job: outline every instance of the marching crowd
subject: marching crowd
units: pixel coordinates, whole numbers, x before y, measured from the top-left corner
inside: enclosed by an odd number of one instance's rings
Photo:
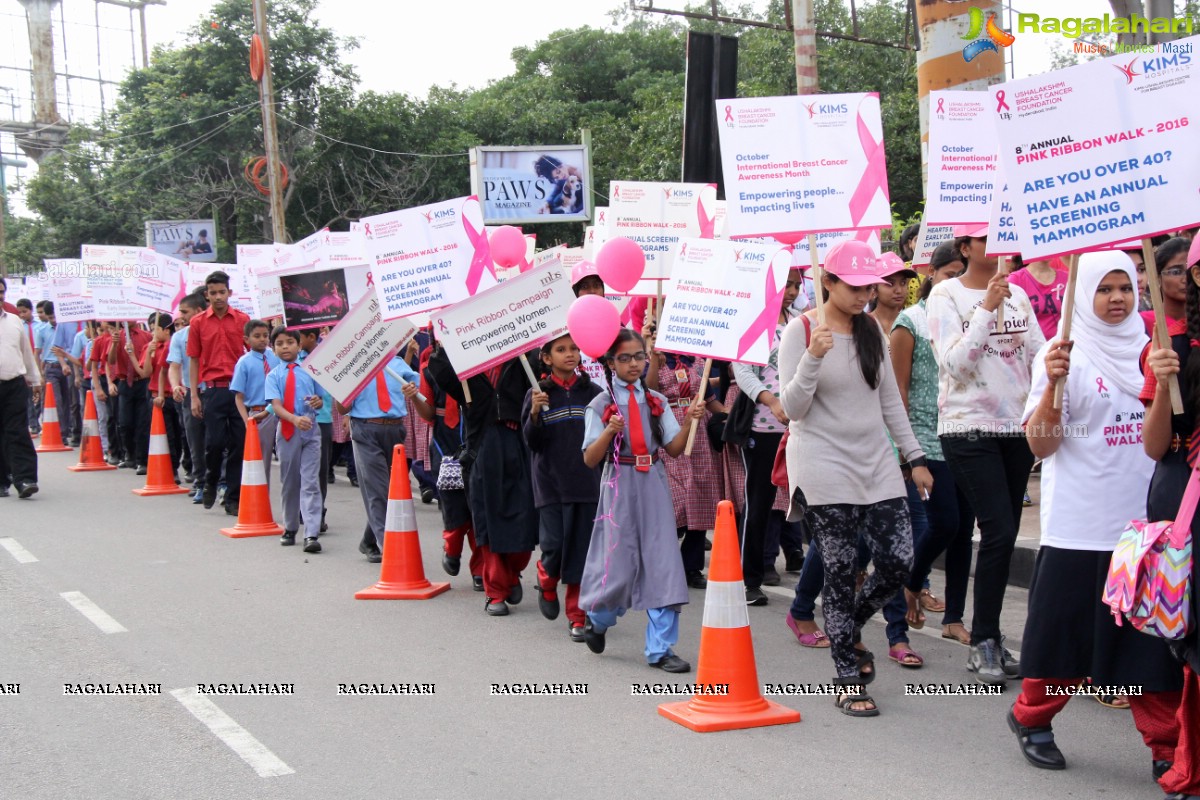
[[[523,599],[522,575],[540,550],[530,582],[542,615],[553,621],[565,610],[568,638],[602,654],[607,633],[629,609],[647,612],[644,653],[648,665],[677,674],[691,668],[674,650],[690,588],[705,588],[705,551],[719,500],[732,500],[738,513],[746,604],[761,607],[783,571],[798,576],[787,625],[802,647],[830,649],[840,711],[855,718],[880,714],[867,689],[877,670],[861,629],[880,610],[887,623],[888,658],[907,670],[923,667],[907,633],[941,612],[942,636],[968,647],[967,669],[983,684],[1019,681],[1020,691],[1007,717],[1024,757],[1036,767],[1065,767],[1051,723],[1080,682],[1143,687],[1127,704],[1151,754],[1154,777],[1170,797],[1200,796],[1200,656],[1196,631],[1175,644],[1117,624],[1101,600],[1113,550],[1129,520],[1191,519],[1185,495],[1200,444],[1200,239],[1173,237],[1158,245],[1154,264],[1141,264],[1141,250],[1090,252],[1079,255],[1069,340],[1060,335],[1067,272],[1059,262],[1027,264],[1007,275],[986,252],[987,226],[965,226],[936,250],[924,276],[909,267],[911,234],[901,238],[901,253],[877,257],[865,243],[844,240],[828,252],[820,288],[796,268],[789,273],[767,365],[714,362],[656,351],[653,308],[641,331],[623,327],[604,356],[593,362],[567,335],[464,381],[427,329],[343,407],[296,365],[318,344],[322,330],[274,328],[229,306],[229,277],[218,271],[180,303],[178,317],[153,313],[145,323],[57,323],[52,302],[0,310],[0,496],[29,497],[39,489],[31,435],[39,431],[43,386],[54,386],[59,425],[69,446],[79,445],[87,392],[92,391],[107,462],[146,474],[153,406],[162,409],[176,482],[190,483],[193,503],[238,515],[246,425],[255,420],[268,481],[276,460],[283,501],[283,543],[320,553],[328,483],[342,460],[362,496],[366,520],[359,549],[373,564],[382,558],[392,449],[403,442],[424,502],[437,502],[443,519],[443,569],[458,576],[463,559],[488,616],[504,616]],[[1036,460],[1041,476],[1041,536],[1019,664],[1005,645],[1001,613],[1027,485]],[[1170,340],[1151,343],[1145,269],[1160,277]],[[576,294],[605,292],[594,267],[584,261],[571,276]],[[945,558],[944,600],[928,583],[936,559]],[[1168,384],[1179,380],[1185,413],[1171,413]],[[975,527],[979,534],[973,586],[970,580]],[[532,390],[522,358],[541,376]],[[821,595],[824,627],[813,612]]]

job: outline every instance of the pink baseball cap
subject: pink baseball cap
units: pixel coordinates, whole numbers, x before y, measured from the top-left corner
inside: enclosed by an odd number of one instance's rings
[[[953,229],[953,236],[956,238],[966,237],[975,238],[984,238],[988,236],[989,227],[988,223],[977,223],[971,224],[954,225]]]
[[[845,283],[857,287],[887,283],[876,271],[877,257],[871,247],[866,243],[852,239],[846,239],[835,244],[826,252],[824,269]]]
[[[877,274],[882,278],[887,278],[894,275],[904,273],[908,273],[909,277],[917,277],[917,272],[907,265],[900,256],[893,252],[885,252],[877,259]]]
[[[585,259],[576,264],[571,273],[571,282],[572,288],[584,279],[590,276],[594,276],[599,277],[598,268],[593,262]]]
[[[1188,267],[1196,265],[1200,260],[1200,236],[1195,236],[1192,241],[1188,251],[1187,260]]]

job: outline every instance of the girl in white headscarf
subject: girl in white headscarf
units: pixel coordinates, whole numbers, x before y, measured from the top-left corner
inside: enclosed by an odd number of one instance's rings
[[[1084,253],[1079,259],[1070,341],[1062,339],[1062,319],[1056,339],[1042,346],[1034,362],[1032,385],[1025,411],[1026,436],[1033,454],[1042,459],[1041,543],[1030,588],[1021,659],[1022,690],[1007,717],[1025,758],[1036,768],[1063,769],[1067,761],[1055,743],[1050,722],[1085,678],[1091,676],[1098,692],[1109,686],[1141,686],[1145,695],[1130,698],[1135,723],[1159,760],[1149,716],[1150,693],[1179,690],[1181,677],[1164,641],[1140,633],[1128,625],[1119,628],[1101,600],[1112,552],[1129,520],[1145,518],[1147,491],[1155,463],[1143,451],[1141,430],[1144,413],[1139,397],[1144,381],[1138,361],[1148,339],[1137,311],[1137,277],[1133,261],[1122,251]],[[1061,409],[1052,407],[1057,381],[1066,382]]]

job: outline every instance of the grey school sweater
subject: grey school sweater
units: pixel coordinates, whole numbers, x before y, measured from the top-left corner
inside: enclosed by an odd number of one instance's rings
[[[843,504],[868,505],[907,494],[888,432],[904,457],[913,458],[924,455],[914,436],[899,393],[885,340],[879,386],[872,390],[863,378],[852,335],[834,333],[834,347],[819,360],[807,352],[804,322],[798,318],[785,329],[780,346],[779,366],[782,406],[791,423],[786,455],[791,495],[799,486],[809,505]]]

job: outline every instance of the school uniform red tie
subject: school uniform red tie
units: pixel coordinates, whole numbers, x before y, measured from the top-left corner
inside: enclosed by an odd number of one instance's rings
[[[264,353],[262,362],[263,364],[264,377],[268,375],[271,371],[268,362],[267,358]],[[290,372],[289,374],[289,380],[290,378]]]
[[[392,402],[384,373],[381,371],[375,378],[378,406],[383,413],[387,413],[392,407]]]
[[[297,365],[294,363],[288,364],[287,375],[284,392],[283,403],[284,408],[290,412],[295,413],[295,408],[296,380],[294,370]],[[280,419],[280,430],[285,440],[290,440],[294,433],[294,423]]]
[[[642,423],[640,408],[632,385],[629,386],[628,421],[627,425],[632,452],[635,457],[648,455],[649,451],[646,444]],[[647,472],[651,469],[647,459],[641,459],[642,463],[635,464],[636,471]]]

